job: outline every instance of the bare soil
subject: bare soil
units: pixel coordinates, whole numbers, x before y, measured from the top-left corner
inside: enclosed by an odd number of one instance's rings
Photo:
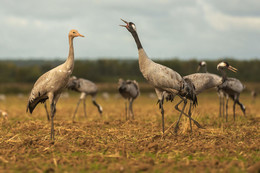
[[[83,105],[79,105],[76,122],[72,122],[71,118],[77,103],[78,95],[73,95],[68,98],[61,98],[57,105],[57,111],[55,119],[55,141],[50,141],[50,124],[47,120],[44,106],[40,104],[32,115],[25,113],[27,97],[7,96],[6,101],[0,102],[0,107],[8,112],[8,120],[0,119],[0,172],[7,172],[260,172],[260,132],[259,127],[260,123],[260,100],[259,98],[252,104],[250,95],[241,95],[241,101],[247,106],[247,116],[245,117],[237,105],[237,111],[236,121],[233,120],[232,109],[233,101],[230,101],[228,122],[225,122],[223,117],[220,118],[218,112],[219,108],[217,94],[210,93],[199,95],[199,106],[193,110],[193,118],[200,122],[204,129],[199,129],[193,123],[193,133],[190,132],[189,123],[187,117],[182,117],[180,127],[177,134],[172,130],[162,138],[160,112],[156,103],[156,98],[150,98],[146,95],[141,95],[134,103],[135,120],[125,121],[124,100],[113,95],[105,101],[100,94],[97,100],[104,108],[102,118],[88,97],[87,104],[87,117],[84,118]],[[165,118],[166,128],[178,119],[179,113],[173,108],[177,101],[171,103],[165,103]]]

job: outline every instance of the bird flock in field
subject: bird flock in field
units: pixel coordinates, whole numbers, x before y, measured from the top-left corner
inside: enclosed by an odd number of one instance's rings
[[[179,117],[173,131],[177,132],[179,128],[179,123],[182,116],[188,117],[191,131],[192,131],[192,122],[199,128],[204,128],[196,120],[192,118],[192,109],[198,104],[197,95],[206,90],[215,87],[219,97],[219,116],[228,118],[228,101],[230,97],[233,101],[233,117],[235,121],[235,110],[237,103],[240,107],[245,116],[246,114],[246,108],[239,100],[240,93],[244,90],[245,86],[237,79],[228,77],[225,70],[229,70],[236,73],[238,70],[226,62],[220,62],[217,67],[221,74],[221,76],[211,73],[207,71],[207,65],[205,61],[200,62],[196,73],[185,76],[182,76],[177,72],[172,69],[160,64],[153,62],[147,55],[138,36],[135,24],[121,19],[126,25],[120,25],[128,30],[132,35],[137,47],[139,59],[139,68],[143,76],[151,86],[153,86],[158,99],[158,104],[162,119],[162,132],[165,133],[164,118],[164,101],[169,101],[173,102],[177,95],[181,100],[175,104],[175,108],[179,113]],[[96,102],[96,97],[98,90],[96,85],[92,82],[88,80],[71,76],[74,68],[74,53],[73,40],[77,37],[85,37],[76,30],[71,30],[68,35],[69,41],[69,52],[67,60],[62,64],[54,68],[40,76],[34,85],[30,93],[26,111],[33,112],[38,103],[44,103],[46,111],[47,117],[51,124],[50,140],[54,140],[54,124],[53,120],[56,112],[56,105],[64,88],[66,88],[81,93],[73,117],[74,119],[81,101],[83,102],[84,108],[84,115],[87,116],[86,111],[86,104],[85,102],[87,94],[92,96],[92,102],[102,117],[103,107]],[[134,119],[133,104],[134,100],[140,95],[140,91],[138,83],[134,80],[127,80],[119,79],[118,84],[118,90],[122,97],[126,100],[125,107],[125,112],[126,120]],[[49,98],[50,106],[50,115],[48,112],[46,102],[44,102]],[[7,118],[7,113],[0,110],[0,113]],[[184,111],[188,103],[188,112]]]

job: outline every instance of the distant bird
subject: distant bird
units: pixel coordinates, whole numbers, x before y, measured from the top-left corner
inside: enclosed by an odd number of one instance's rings
[[[257,93],[255,89],[251,91],[251,95],[253,99],[252,102],[253,103],[255,103],[255,100],[257,96]]]
[[[69,41],[69,54],[67,60],[62,64],[53,69],[52,69],[41,76],[38,79],[35,83],[30,94],[26,111],[28,112],[28,110],[29,110],[31,114],[39,102],[44,103],[48,98],[50,102],[51,112],[51,137],[50,135],[51,140],[54,140],[54,127],[53,120],[56,110],[56,105],[60,95],[62,91],[66,86],[69,80],[69,78],[73,71],[74,65],[74,52],[73,41],[74,37],[84,37],[83,35],[79,34],[77,30],[71,30],[68,35]]]
[[[204,71],[202,72],[208,73],[207,68],[207,63],[205,61],[201,61],[198,66],[197,68],[197,72],[201,71],[199,70],[201,69]]]
[[[118,88],[119,92],[122,96],[124,98],[128,100],[129,104],[129,108],[130,118],[134,119],[134,115],[132,105],[134,100],[139,96],[140,92],[138,83],[134,80],[128,80],[124,81],[124,80],[120,78],[118,84]],[[126,120],[128,120],[127,109],[127,103],[125,103],[125,108]]]
[[[237,69],[233,67],[226,62],[220,62],[217,67],[218,70],[221,71],[221,72],[224,77],[223,78],[223,85],[222,83],[219,87],[218,85],[219,90],[222,90],[226,99],[226,122],[228,119],[228,100],[230,96],[232,98],[234,102],[233,107],[233,117],[235,121],[235,107],[237,103],[240,107],[244,115],[246,115],[246,108],[239,100],[240,93],[244,90],[245,87],[238,79],[234,78],[227,77],[225,70],[225,69],[229,69],[235,72],[237,72]],[[223,102],[223,109],[224,107],[224,100]]]
[[[0,115],[3,116],[4,120],[7,120],[8,118],[8,113],[6,111],[0,110]]]
[[[164,134],[164,111],[163,106],[164,98],[170,99],[172,101],[175,95],[177,95],[182,99],[174,108],[180,112],[179,118],[175,127],[175,132],[177,131],[179,124],[180,119],[183,114],[188,117],[189,117],[190,121],[190,127],[192,132],[191,119],[198,127],[202,127],[198,122],[191,118],[190,114],[188,115],[184,113],[184,109],[187,103],[187,99],[192,100],[194,105],[198,104],[197,103],[197,98],[194,92],[194,87],[192,83],[188,80],[183,79],[178,73],[171,69],[167,67],[160,64],[156,63],[149,59],[144,50],[142,46],[137,33],[135,24],[121,19],[127,25],[119,25],[126,28],[132,35],[136,43],[138,51],[139,57],[139,66],[140,70],[144,77],[155,89],[158,98],[159,108],[161,109],[162,121],[162,130]],[[185,102],[181,111],[178,106],[183,100]]]
[[[77,104],[77,106],[73,116],[73,122],[75,117],[77,110],[81,100],[83,100],[84,109],[84,113],[85,117],[87,117],[86,112],[86,103],[85,103],[87,95],[91,95],[92,97],[92,102],[97,108],[100,114],[101,115],[102,115],[103,109],[96,101],[96,97],[98,90],[97,86],[93,82],[86,79],[81,78],[77,78],[74,76],[70,78],[68,84],[67,83],[67,88],[81,93],[79,100]]]

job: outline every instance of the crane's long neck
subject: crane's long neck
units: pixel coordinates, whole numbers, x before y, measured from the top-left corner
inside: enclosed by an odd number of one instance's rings
[[[204,69],[205,73],[208,73],[207,68],[207,66],[205,66]]]
[[[133,36],[137,46],[139,57],[139,66],[140,70],[144,76],[146,76],[145,74],[146,70],[145,70],[148,66],[148,65],[151,61],[146,54],[139,39],[137,32],[131,32],[132,36]]]
[[[222,78],[222,82],[225,82],[227,79],[227,75],[225,71],[223,70],[221,70]]]
[[[73,37],[69,36],[69,54],[67,59],[65,63],[67,69],[70,69],[72,71],[74,67],[74,52],[73,41]]]
[[[141,49],[142,49],[142,45],[139,39],[137,32],[133,32],[130,34],[132,34],[135,40],[138,50]]]

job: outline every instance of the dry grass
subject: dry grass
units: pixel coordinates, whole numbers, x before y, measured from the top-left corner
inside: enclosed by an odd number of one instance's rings
[[[18,98],[14,96],[7,96],[7,100],[0,103],[1,108],[9,113],[9,120],[0,119],[0,171],[5,172],[120,172],[243,172],[249,170],[259,170],[260,155],[259,151],[260,137],[259,123],[260,117],[260,98],[252,105],[250,95],[240,95],[247,108],[247,117],[243,116],[241,110],[237,106],[237,119],[235,123],[232,118],[232,101],[230,101],[229,122],[224,122],[218,116],[218,105],[217,94],[199,94],[199,105],[193,112],[193,118],[199,121],[206,129],[199,129],[193,125],[193,133],[189,132],[189,122],[186,117],[182,117],[179,134],[169,133],[163,139],[161,132],[161,118],[156,99],[152,99],[143,94],[134,103],[135,120],[126,122],[124,114],[124,99],[112,96],[107,100],[102,100],[100,95],[97,100],[104,107],[103,117],[99,116],[98,112],[89,99],[87,101],[87,120],[84,116],[83,106],[80,105],[76,119],[76,123],[71,123],[71,117],[76,105],[78,95],[74,95],[69,98],[61,98],[57,105],[57,113],[55,119],[55,131],[56,139],[54,143],[49,140],[50,125],[47,121],[43,105],[39,105],[33,114],[28,116],[25,112],[27,98]],[[165,116],[166,128],[178,119],[178,115],[173,106],[177,101],[173,103],[165,103]]]

